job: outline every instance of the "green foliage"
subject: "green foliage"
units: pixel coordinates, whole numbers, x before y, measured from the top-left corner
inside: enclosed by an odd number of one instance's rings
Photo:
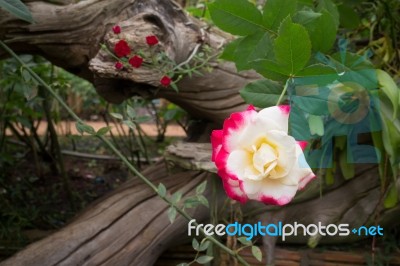
[[[1,8],[9,12],[20,19],[24,20],[30,23],[33,23],[34,21],[31,14],[29,10],[25,4],[19,0],[4,0],[0,1],[0,8]]]
[[[282,85],[276,82],[265,79],[261,79],[263,80],[258,80],[254,82],[247,84],[245,88],[240,91],[241,95],[246,102],[252,104],[257,107],[264,108],[274,106],[277,102],[279,98],[282,91]]]

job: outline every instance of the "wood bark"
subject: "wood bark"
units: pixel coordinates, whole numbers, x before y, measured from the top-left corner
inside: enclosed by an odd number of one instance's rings
[[[17,53],[34,53],[42,55],[54,63],[73,73],[93,82],[99,94],[109,101],[118,103],[134,95],[150,98],[163,97],[181,106],[195,119],[207,121],[194,129],[203,140],[208,141],[209,131],[222,122],[231,112],[244,110],[245,104],[238,92],[247,83],[260,77],[252,71],[238,73],[232,64],[213,61],[209,65],[212,71],[204,71],[202,76],[185,77],[178,84],[179,92],[158,85],[162,74],[154,66],[118,71],[114,68],[115,61],[100,45],[105,44],[111,50],[118,38],[125,39],[138,48],[146,48],[145,35],[157,35],[161,42],[157,48],[179,64],[188,59],[196,49],[201,49],[206,45],[210,47],[213,54],[218,54],[221,48],[231,37],[187,15],[175,2],[168,0],[87,0],[78,2],[66,0],[55,3],[36,1],[27,1],[36,23],[31,25],[16,19],[0,10],[0,39],[5,40]],[[149,189],[137,180],[133,179],[110,195],[91,205],[71,223],[51,236],[29,246],[0,265],[152,265],[159,254],[169,246],[187,240],[187,222],[180,218],[171,225],[166,216],[167,205]],[[393,225],[400,212],[399,206],[388,210],[382,209],[382,196],[376,167],[359,168],[355,178],[349,181],[343,180],[339,172],[335,186],[323,189],[321,198],[318,181],[297,196],[295,203],[283,208],[279,208],[253,203],[244,206],[245,217],[251,221],[261,219],[265,222],[275,222],[279,220],[285,223],[299,222],[308,223],[338,223],[345,222],[354,226],[379,222],[383,225]],[[198,183],[214,175],[206,173],[201,169],[212,170],[204,150],[200,158],[186,158],[176,146],[167,157],[168,162],[190,170],[179,170],[174,174],[161,162],[143,172],[155,183],[162,182],[172,191],[180,190],[186,194],[192,193]],[[286,243],[300,242],[314,244],[318,242],[339,242],[355,238],[321,238],[317,236],[310,240],[304,237],[287,239]],[[208,210],[199,207],[191,213],[199,222],[209,218]],[[270,255],[274,249],[276,238],[265,238],[264,242]],[[111,27],[118,23],[123,29],[119,38],[111,32]],[[224,191],[220,188],[217,204],[223,201]],[[5,51],[0,50],[0,57],[6,57]]]

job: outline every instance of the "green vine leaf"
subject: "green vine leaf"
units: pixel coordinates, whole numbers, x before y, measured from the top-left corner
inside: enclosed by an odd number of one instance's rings
[[[262,24],[262,15],[255,5],[246,0],[237,0],[233,1],[229,0],[216,0],[216,1],[208,5],[210,11],[211,17],[216,26],[220,28],[225,31],[235,35],[245,36],[253,33],[258,30],[266,30]]]
[[[34,21],[32,15],[30,11],[24,3],[19,0],[1,0],[0,3],[0,8],[1,8],[9,12],[18,18],[30,23],[34,23]]]
[[[279,29],[279,34],[278,38],[274,41],[274,48],[276,60],[278,64],[282,66],[285,74],[292,76],[305,67],[309,60],[311,56],[311,43],[308,32],[302,25],[291,22],[290,16],[284,20]]]
[[[205,264],[213,260],[213,257],[205,255],[203,256],[201,256],[196,259],[196,262],[200,264]]]
[[[262,253],[261,249],[257,246],[252,246],[251,249],[253,255],[257,260],[261,262],[262,260]]]
[[[91,135],[97,134],[96,133],[96,132],[92,126],[85,124],[81,122],[77,122],[75,125],[77,130],[80,134],[87,133]]]
[[[158,188],[157,190],[159,194],[161,197],[165,197],[166,195],[166,187],[161,183],[159,183]]]

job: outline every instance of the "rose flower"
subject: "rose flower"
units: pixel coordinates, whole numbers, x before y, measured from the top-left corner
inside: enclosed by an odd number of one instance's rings
[[[308,144],[304,142],[298,142],[292,136],[288,135],[289,106],[283,105],[264,109],[258,112],[251,105],[246,111],[234,113],[224,122],[222,130],[214,130],[211,135],[212,153],[212,161],[216,164],[219,175],[222,179],[227,195],[231,198],[243,203],[250,199],[260,201],[266,204],[283,205],[288,204],[293,198],[298,190],[302,188],[315,177],[306,161],[302,150]]]

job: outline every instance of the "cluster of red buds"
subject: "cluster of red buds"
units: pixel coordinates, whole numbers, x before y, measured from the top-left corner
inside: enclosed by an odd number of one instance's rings
[[[125,40],[119,40],[114,47],[114,54],[119,58],[127,58],[130,66],[134,68],[140,68],[145,60],[141,56],[137,54],[133,54],[133,50]],[[159,42],[157,36],[151,35],[146,37],[146,42],[148,46],[156,46]],[[160,84],[165,87],[171,86],[172,79],[168,75],[164,75],[160,80]],[[121,61],[117,61],[115,64],[115,68],[118,70],[122,70],[124,67],[124,63]],[[117,25],[112,28],[114,34],[121,34],[121,27]]]

